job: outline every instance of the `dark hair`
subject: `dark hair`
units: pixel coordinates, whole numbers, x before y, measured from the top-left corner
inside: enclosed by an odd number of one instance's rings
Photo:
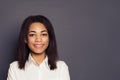
[[[19,35],[18,46],[17,50],[18,58],[18,64],[20,69],[24,69],[25,68],[25,64],[28,59],[29,53],[30,50],[28,46],[25,42],[25,40],[27,37],[28,32],[29,28],[29,27],[32,23],[37,22],[42,23],[46,28],[48,30],[49,38],[50,42],[49,40],[49,45],[47,49],[46,50],[46,54],[48,57],[48,64],[51,70],[53,70],[58,67],[56,65],[57,58],[58,60],[57,48],[55,35],[53,27],[51,23],[45,16],[40,15],[36,15],[34,16],[30,16],[26,18],[23,22],[22,27],[21,25],[21,30]]]

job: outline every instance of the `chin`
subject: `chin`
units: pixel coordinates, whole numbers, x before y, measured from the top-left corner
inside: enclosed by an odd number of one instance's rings
[[[43,51],[32,51],[33,55],[34,54],[40,55],[46,53]]]

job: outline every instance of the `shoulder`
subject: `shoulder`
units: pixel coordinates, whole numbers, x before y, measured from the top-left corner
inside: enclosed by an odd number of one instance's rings
[[[10,63],[10,68],[17,68],[18,66],[18,61],[12,61],[14,62]]]
[[[57,69],[60,74],[60,80],[70,80],[69,68],[67,64],[65,63],[67,62],[61,61],[57,61]]]
[[[61,68],[68,68],[68,66],[65,61],[63,61],[59,60],[58,62],[57,60],[57,67],[59,68],[63,67]]]

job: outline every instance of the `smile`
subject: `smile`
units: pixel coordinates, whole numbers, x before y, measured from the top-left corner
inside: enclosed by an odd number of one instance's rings
[[[34,47],[37,48],[41,48],[45,45],[41,44],[34,44]]]

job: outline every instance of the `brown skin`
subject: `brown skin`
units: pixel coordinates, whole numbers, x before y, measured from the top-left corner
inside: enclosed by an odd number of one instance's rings
[[[37,65],[39,65],[44,59],[46,55],[46,50],[49,44],[49,36],[48,32],[46,28],[42,23],[36,22],[34,23],[33,23],[30,25],[27,37],[27,40],[24,41],[28,44],[28,48],[29,47],[31,51],[30,52]]]

